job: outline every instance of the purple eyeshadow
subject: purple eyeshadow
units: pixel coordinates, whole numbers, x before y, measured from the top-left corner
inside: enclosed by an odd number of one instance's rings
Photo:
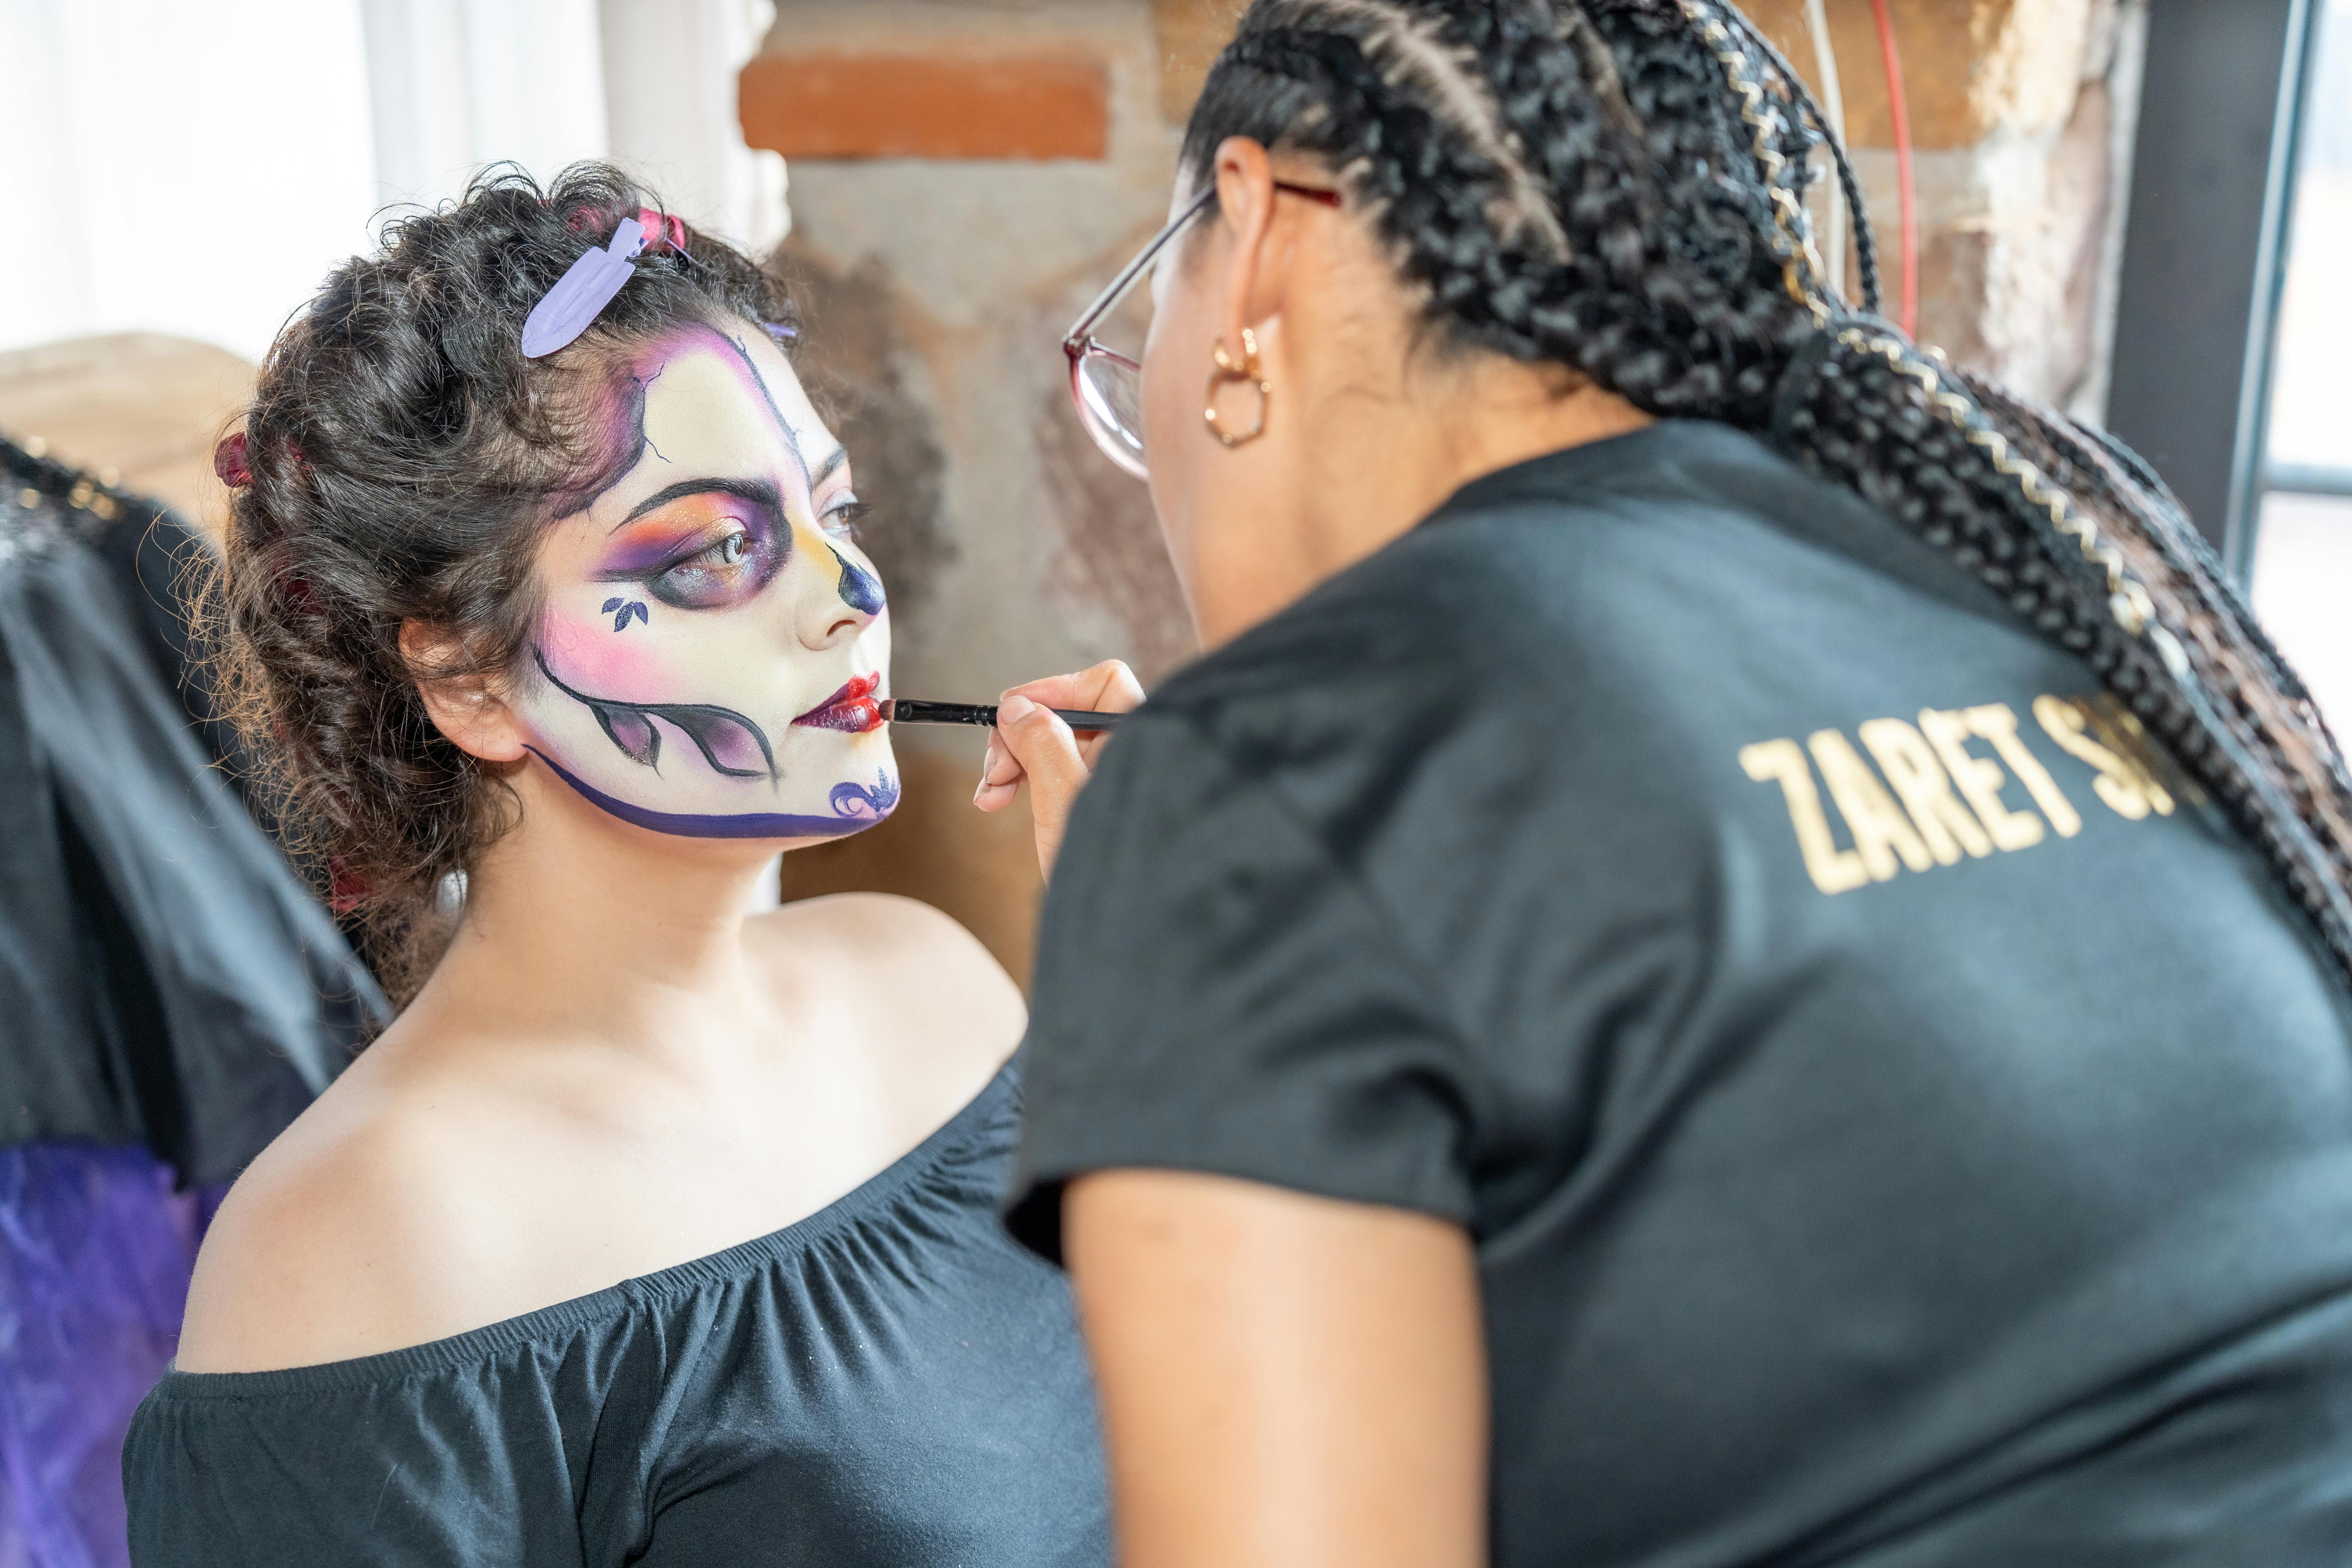
[[[695,539],[672,536],[665,538],[655,537],[620,546],[608,555],[596,573],[598,579],[621,580],[640,577],[657,571],[676,558]]]
[[[606,558],[596,573],[598,579],[614,581],[640,579],[657,573],[709,547],[722,536],[705,527],[666,532],[656,531],[642,539],[621,543]],[[772,526],[751,508],[752,515],[735,520],[751,537],[751,552],[755,555],[772,539]]]

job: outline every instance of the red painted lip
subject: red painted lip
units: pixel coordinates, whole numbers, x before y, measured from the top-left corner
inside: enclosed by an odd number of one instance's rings
[[[877,696],[881,679],[878,673],[854,678],[821,704],[794,719],[793,724],[855,733],[869,732],[884,723]]]

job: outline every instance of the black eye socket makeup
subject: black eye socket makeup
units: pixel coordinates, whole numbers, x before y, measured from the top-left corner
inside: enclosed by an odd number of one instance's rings
[[[750,531],[737,531],[644,581],[647,591],[661,601],[679,608],[716,608],[740,602],[774,575],[769,558],[779,554],[754,543]]]
[[[614,529],[604,562],[593,576],[598,581],[635,583],[663,603],[683,609],[724,608],[754,596],[771,582],[791,556],[792,541],[775,487],[761,481],[695,479],[670,486],[640,504]]]

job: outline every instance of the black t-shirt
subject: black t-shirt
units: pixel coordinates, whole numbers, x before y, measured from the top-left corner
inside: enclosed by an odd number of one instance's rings
[[[1054,1255],[1062,1182],[1102,1167],[1191,1168],[1446,1217],[1475,1239],[1493,1385],[1495,1561],[1505,1565],[2340,1563],[2352,1559],[2352,1069],[2345,993],[2260,863],[2068,657],[1871,507],[1726,427],[1668,423],[1482,478],[1403,539],[1169,680],[1112,745],[1075,816],[1045,909],[1029,1045],[1032,1094],[1010,1215],[1017,1235]]]
[[[134,1416],[123,1456],[131,1562],[144,1568],[1100,1568],[1111,1559],[1110,1531],[1093,1394],[1064,1279],[1008,1242],[995,1216],[1013,1140],[1017,1077],[1013,1068],[908,1155],[828,1207],[768,1237],[583,1298],[442,1341],[357,1360],[253,1373],[167,1374]]]

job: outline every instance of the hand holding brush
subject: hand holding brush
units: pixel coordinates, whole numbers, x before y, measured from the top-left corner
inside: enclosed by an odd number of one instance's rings
[[[996,811],[1013,802],[1024,779],[1031,784],[1031,808],[1041,869],[1050,876],[1070,809],[1109,737],[1110,725],[1143,702],[1143,689],[1125,663],[1113,659],[1078,672],[1027,682],[1005,693],[999,705],[974,802],[982,811]]]

